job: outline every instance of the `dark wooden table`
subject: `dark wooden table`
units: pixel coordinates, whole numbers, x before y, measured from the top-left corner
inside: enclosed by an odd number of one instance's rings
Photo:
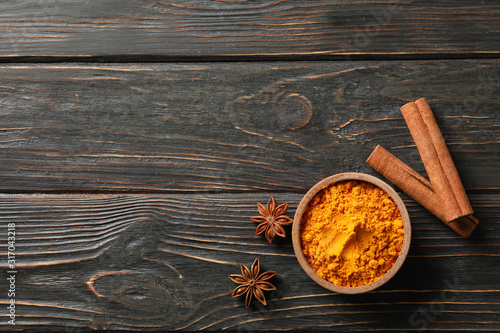
[[[0,3],[0,211],[2,248],[0,294],[2,330],[82,332],[92,330],[223,330],[249,331],[282,330],[374,331],[500,331],[500,139],[500,1],[439,1],[174,0],[166,1],[132,0],[5,0]],[[428,99],[449,147],[480,224],[470,238],[463,239],[402,192],[414,230],[408,258],[396,276],[380,289],[363,295],[338,295],[316,285],[301,269],[294,255],[290,236],[270,245],[262,235],[256,236],[250,217],[257,214],[256,202],[266,203],[272,194],[278,202],[289,202],[291,217],[305,192],[322,178],[341,172],[363,172],[385,179],[364,163],[376,144],[382,145],[423,175],[426,171],[398,108],[422,96]],[[243,299],[230,297],[235,284],[226,277],[239,271],[239,263],[250,264],[259,257],[264,269],[279,271],[272,281],[279,289],[267,295],[269,305],[245,308]],[[16,232],[9,252],[8,230]],[[9,268],[8,255],[16,264]]]

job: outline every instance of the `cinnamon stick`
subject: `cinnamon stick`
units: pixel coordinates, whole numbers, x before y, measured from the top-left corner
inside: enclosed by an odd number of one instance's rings
[[[449,181],[451,188],[460,208],[462,215],[472,214],[473,211],[466,194],[459,175],[437,123],[428,103],[425,98],[421,98],[415,102],[415,103],[420,111],[424,122],[428,128],[435,149],[440,159],[441,165],[445,174]]]
[[[400,108],[416,145],[429,178],[430,182],[416,172],[403,162],[382,147],[378,145],[368,159],[367,163],[441,220],[453,229],[463,237],[467,237],[472,233],[478,222],[474,215],[454,163],[431,110],[426,99],[422,98],[415,102],[411,102]]]

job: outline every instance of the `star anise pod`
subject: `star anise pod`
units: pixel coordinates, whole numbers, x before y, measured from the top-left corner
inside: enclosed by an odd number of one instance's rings
[[[236,287],[232,293],[232,297],[237,297],[246,294],[245,304],[247,308],[251,303],[253,296],[260,302],[266,306],[266,300],[263,291],[275,290],[276,288],[274,285],[266,281],[275,275],[276,271],[267,271],[259,275],[260,267],[259,259],[257,258],[252,265],[250,270],[245,264],[240,264],[242,274],[232,274],[228,277],[234,282],[240,284],[240,286]]]
[[[288,203],[284,203],[278,206],[277,205],[275,200],[272,196],[266,206],[265,206],[257,202],[259,213],[260,211],[261,216],[255,216],[250,219],[253,221],[259,223],[256,229],[256,235],[263,233],[265,233],[266,238],[271,244],[277,234],[279,237],[285,237],[286,233],[283,227],[292,223],[293,219],[285,215],[288,209]]]

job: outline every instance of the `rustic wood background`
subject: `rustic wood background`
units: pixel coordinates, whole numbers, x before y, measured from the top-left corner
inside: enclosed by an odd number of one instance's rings
[[[0,2],[0,194],[1,245],[0,316],[2,330],[83,332],[90,330],[219,330],[242,331],[291,330],[361,331],[500,331],[500,155],[500,1],[432,1],[182,0],[160,1],[138,0],[7,0]],[[290,217],[306,191],[322,178],[340,172],[363,172],[381,177],[363,162],[379,143],[422,174],[426,173],[399,109],[406,102],[427,96],[448,144],[480,224],[470,239],[463,239],[403,193],[412,221],[413,235],[409,255],[401,270],[384,287],[364,295],[339,295],[317,286],[299,267],[289,237],[269,245],[262,235],[254,236],[255,225],[249,218],[257,213],[256,202],[266,203],[270,196],[290,204]],[[226,275],[239,272],[239,263],[250,265],[258,256],[264,269],[279,271],[272,281],[279,289],[268,294],[268,307],[256,303],[245,309],[244,299],[230,297],[235,285]],[[8,324],[7,224],[16,223],[16,327]]]

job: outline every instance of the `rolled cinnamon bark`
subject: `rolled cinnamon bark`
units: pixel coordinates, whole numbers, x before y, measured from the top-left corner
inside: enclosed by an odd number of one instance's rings
[[[402,106],[401,111],[416,145],[434,191],[443,206],[444,217],[445,221],[451,221],[462,216],[462,212],[452,189],[450,182],[442,166],[442,161],[448,157],[451,159],[449,153],[439,157],[435,147],[431,131],[434,127],[430,127],[425,123],[420,110],[416,103],[412,102]]]
[[[400,108],[419,152],[430,180],[430,182],[416,172],[403,162],[382,147],[377,146],[366,162],[376,170],[453,229],[463,237],[468,237],[478,224],[478,220],[473,216],[473,212],[454,163],[431,110],[426,99],[424,98],[408,103]]]
[[[448,180],[454,195],[457,201],[461,211],[461,216],[472,214],[473,210],[468,199],[457,170],[444,139],[429,105],[425,98],[421,98],[415,102],[422,116],[423,121],[429,130],[429,134],[432,140],[433,144],[438,156],[443,170]]]

